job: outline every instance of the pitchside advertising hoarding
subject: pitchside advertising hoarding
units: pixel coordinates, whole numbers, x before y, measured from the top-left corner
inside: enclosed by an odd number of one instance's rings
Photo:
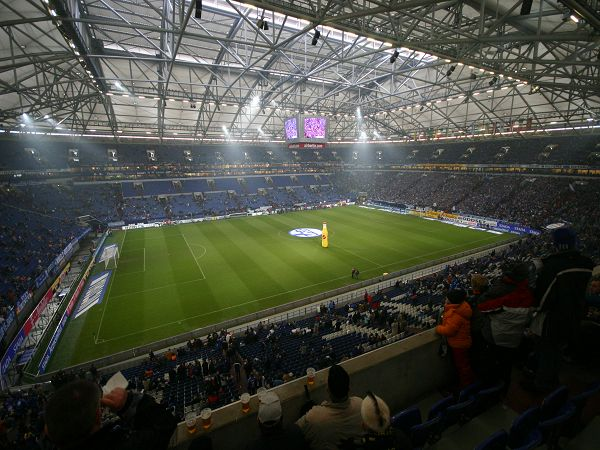
[[[43,356],[38,367],[38,371],[40,374],[45,372],[46,368],[65,327],[68,319],[70,316],[76,304],[89,276],[93,266],[93,262],[97,260],[98,255],[100,254],[107,236],[105,232],[85,272],[72,295],[59,323]]]
[[[8,347],[0,363],[0,375],[4,376],[10,364],[15,357],[20,347],[37,323],[45,309],[53,297],[55,291],[59,284],[70,269],[70,263],[68,263],[44,295],[38,304],[20,329],[15,337]]]

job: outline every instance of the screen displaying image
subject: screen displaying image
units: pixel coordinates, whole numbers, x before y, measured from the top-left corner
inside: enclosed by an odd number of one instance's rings
[[[326,118],[322,117],[308,117],[304,119],[304,137],[310,139],[326,139]]]
[[[289,140],[298,139],[298,128],[297,119],[295,118],[290,118],[285,120],[285,136],[286,140]]]

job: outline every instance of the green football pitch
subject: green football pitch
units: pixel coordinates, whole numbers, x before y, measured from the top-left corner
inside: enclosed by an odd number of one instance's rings
[[[499,243],[515,237],[507,234],[500,235],[458,227],[424,219],[357,207],[341,207],[331,209],[214,221],[113,233],[109,242],[118,242],[120,250],[118,266],[113,272],[103,300],[78,318],[70,320],[50,363],[48,371],[89,360],[275,306],[355,282],[350,275],[352,266],[360,269],[360,279],[367,279],[492,243]],[[290,235],[288,231],[298,228],[320,228],[323,221],[328,223],[330,247],[323,249],[319,238],[301,238]],[[97,264],[94,272],[103,272],[104,264]]]

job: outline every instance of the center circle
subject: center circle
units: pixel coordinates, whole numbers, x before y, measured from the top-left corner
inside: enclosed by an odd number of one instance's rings
[[[289,231],[288,234],[295,237],[304,238],[313,238],[320,237],[322,233],[322,231],[318,229],[312,228],[297,228]]]

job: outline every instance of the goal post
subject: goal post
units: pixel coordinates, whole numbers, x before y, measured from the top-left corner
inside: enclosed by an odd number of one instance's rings
[[[119,249],[117,244],[113,244],[105,247],[102,252],[100,257],[98,263],[104,262],[105,266],[106,270],[112,260],[114,263],[114,268],[118,267],[117,266],[117,262],[119,258]]]

